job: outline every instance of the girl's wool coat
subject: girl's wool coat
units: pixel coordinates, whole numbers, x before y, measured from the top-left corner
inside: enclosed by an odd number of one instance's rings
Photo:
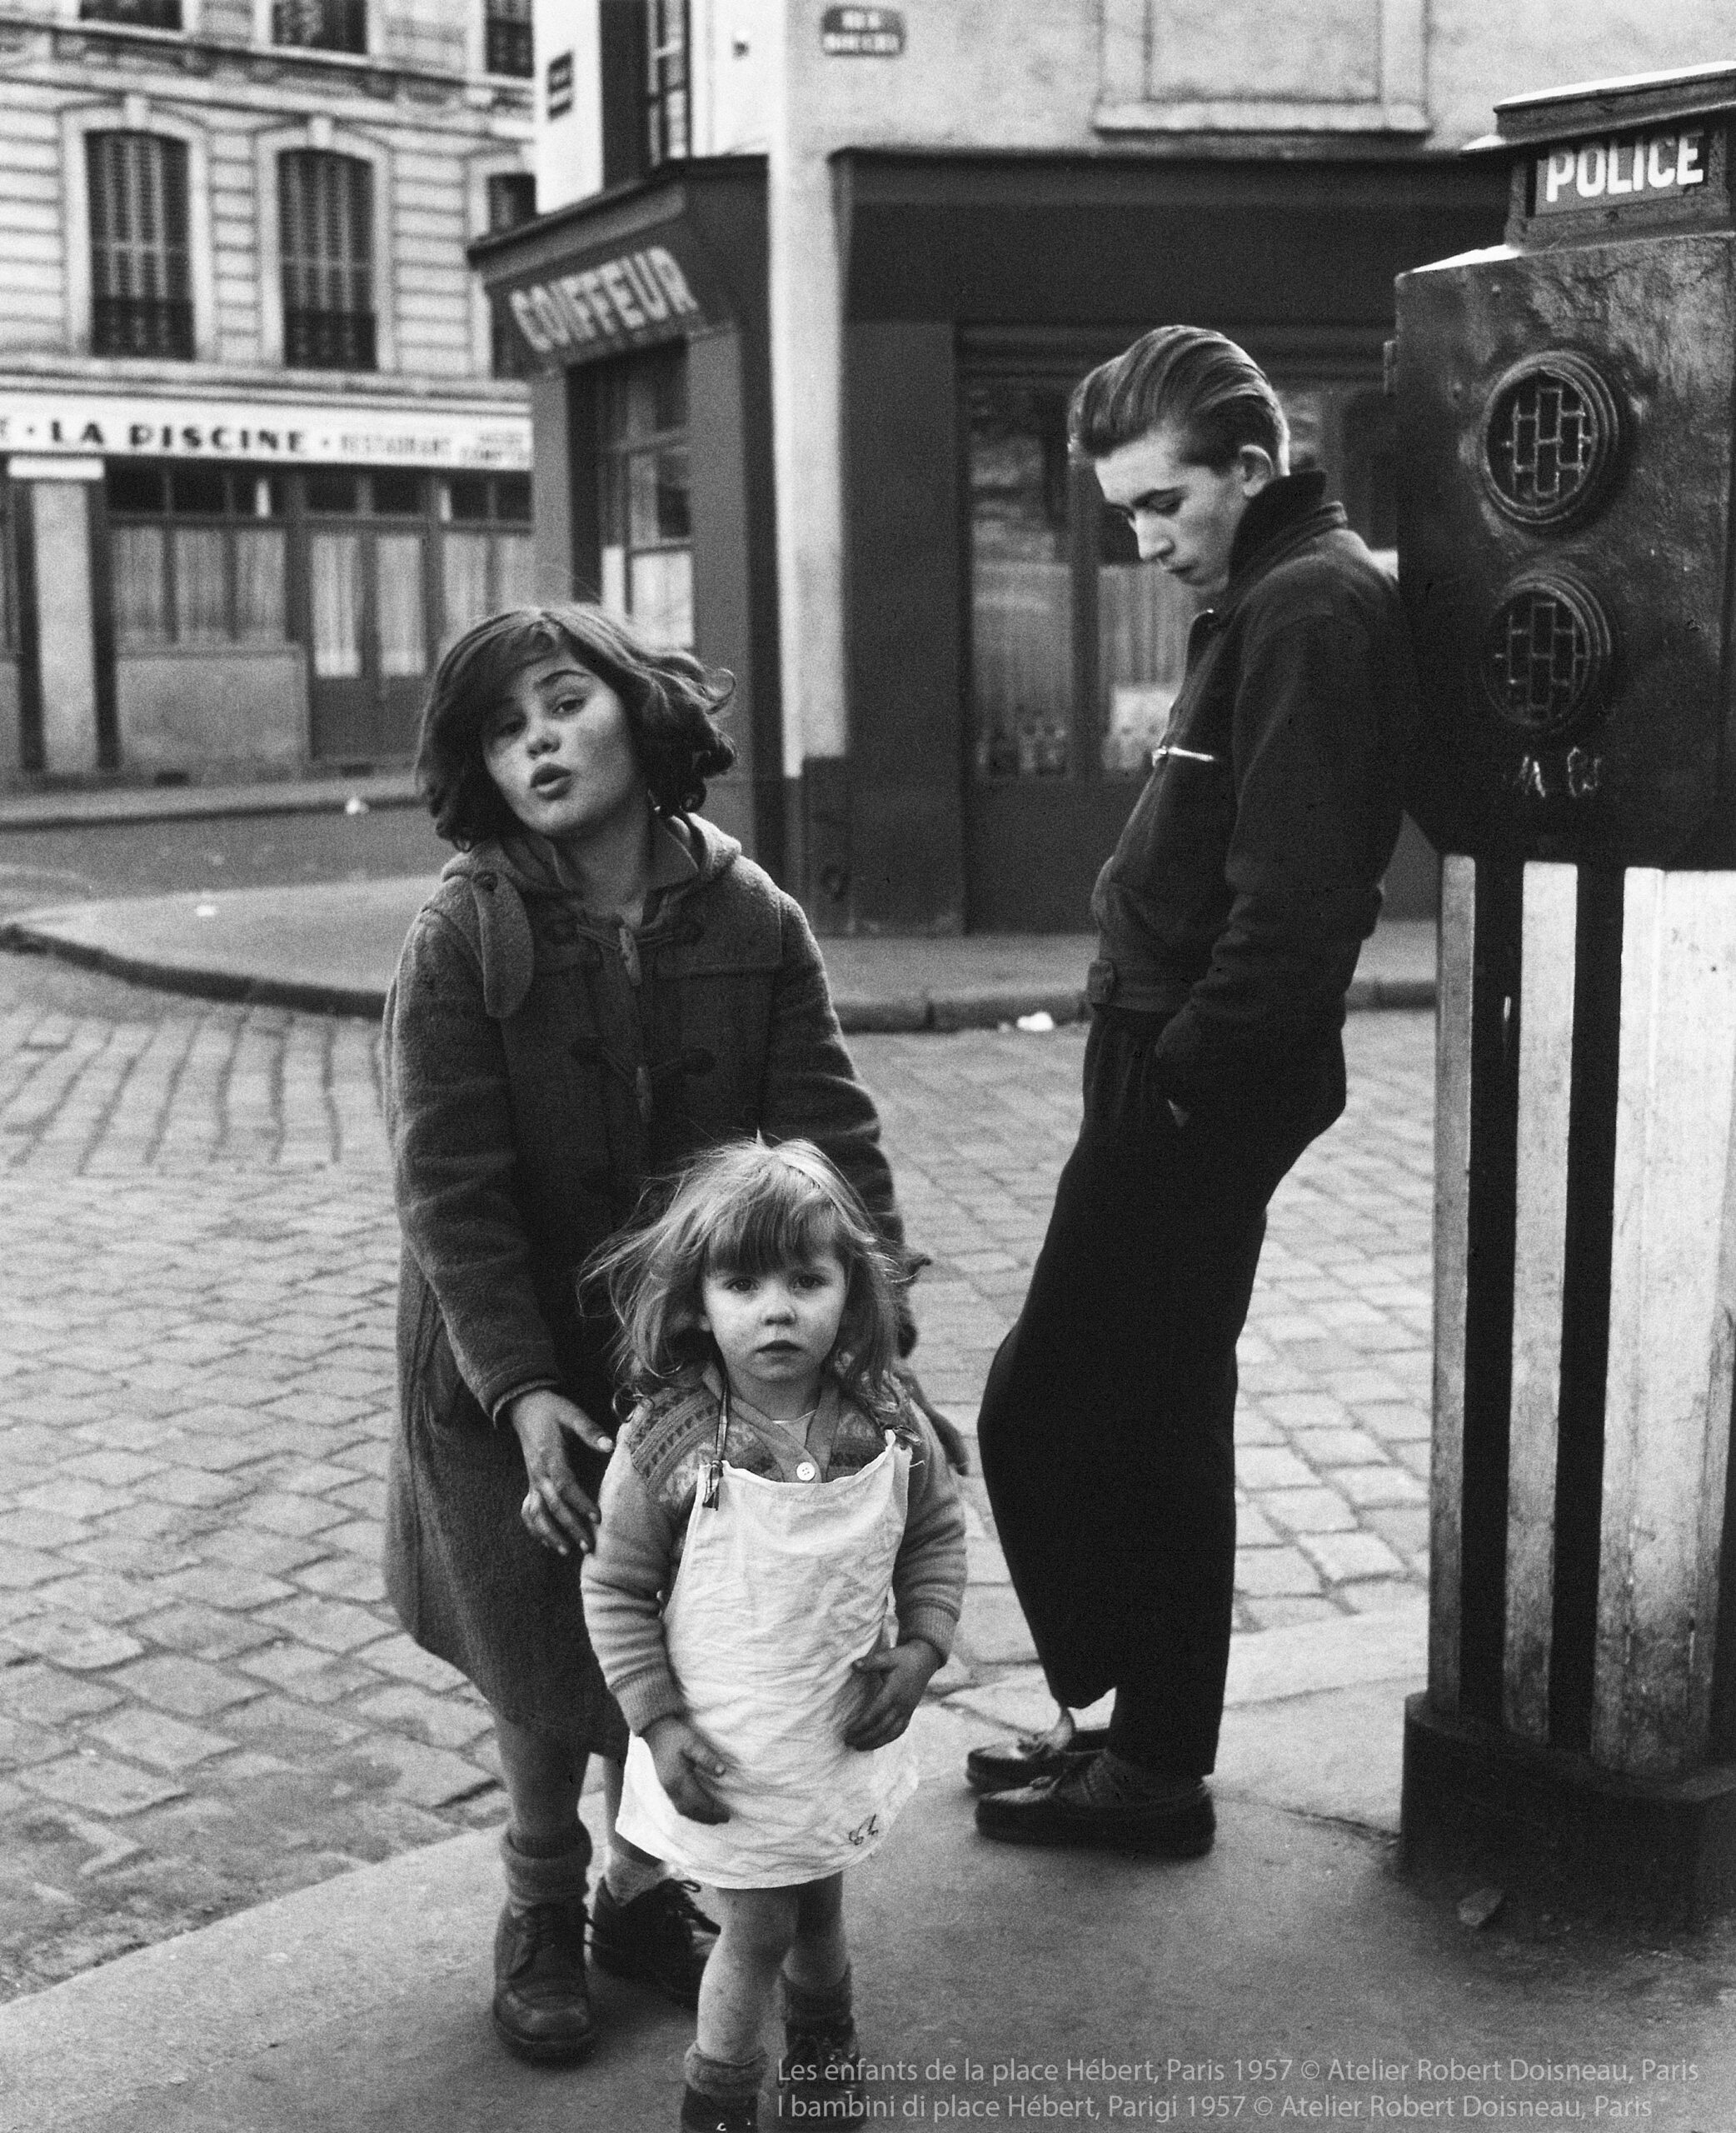
[[[851,1181],[898,1256],[904,1244],[875,1112],[845,1049],[816,943],[800,907],[710,822],[686,817],[667,827],[686,844],[692,871],[656,897],[637,931],[590,918],[568,897],[541,890],[495,845],[452,860],[412,927],[386,1007],[386,1104],[403,1242],[397,1341],[401,1416],[388,1479],[386,1577],[390,1595],[412,1636],[466,1673],[502,1716],[590,1752],[624,1754],[626,1729],[601,1680],[583,1626],[578,1554],[558,1557],[531,1540],[519,1520],[527,1477],[516,1435],[496,1415],[510,1394],[551,1385],[612,1426],[608,1319],[579,1308],[573,1277],[586,1256],[630,1220],[647,1180],[669,1174],[704,1145],[746,1135],[813,1139]],[[569,1440],[581,1483],[595,1496],[602,1462]]]

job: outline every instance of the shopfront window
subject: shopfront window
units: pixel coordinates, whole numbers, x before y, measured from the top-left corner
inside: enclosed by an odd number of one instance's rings
[[[529,475],[453,475],[439,483],[445,642],[449,642],[473,624],[500,609],[531,603],[535,592],[534,543],[531,531],[531,496]]]
[[[106,477],[112,595],[118,651],[136,652],[171,647],[280,643],[287,637],[286,502],[283,477],[247,468],[162,466],[125,462],[111,466]]]
[[[91,133],[86,142],[92,270],[92,348],[93,354],[191,359],[194,352],[194,327],[189,265],[187,152],[181,141],[136,131]]]
[[[1074,590],[1065,390],[1057,386],[998,381],[974,387],[970,394],[969,482],[971,538],[971,672],[977,773],[987,777],[1065,776],[1070,765],[1074,682]]]
[[[611,366],[599,377],[599,433],[601,515],[601,589],[604,602],[630,612],[649,636],[663,643],[691,648],[694,637],[686,352],[679,345]]]

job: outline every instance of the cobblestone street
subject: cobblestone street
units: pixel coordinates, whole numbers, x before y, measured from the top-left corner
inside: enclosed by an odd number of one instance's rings
[[[368,1024],[163,997],[32,958],[0,956],[0,1172],[7,1265],[0,1376],[0,1998],[31,1991],[146,1941],[501,1814],[486,1711],[469,1687],[402,1636],[383,1601],[377,1560],[392,1400],[395,1228],[379,1123],[377,1043]],[[1353,1017],[1350,1112],[1280,1191],[1243,1355],[1238,1626],[1247,1632],[1415,1597],[1425,1579],[1431,1026],[1425,1014]],[[911,1235],[935,1260],[918,1291],[924,1381],[936,1400],[969,1422],[989,1356],[1017,1304],[1076,1119],[1080,1032],[856,1037],[852,1048],[881,1102]],[[973,1481],[973,1581],[957,1660],[935,1684],[942,1695],[1029,1664],[1030,1651]]]

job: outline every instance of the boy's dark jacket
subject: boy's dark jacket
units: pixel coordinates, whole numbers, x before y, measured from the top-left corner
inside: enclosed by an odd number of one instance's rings
[[[1359,949],[1379,915],[1379,880],[1398,837],[1404,759],[1415,714],[1415,676],[1396,588],[1324,492],[1323,477],[1308,472],[1279,480],[1252,498],[1237,532],[1225,594],[1191,627],[1185,675],[1155,770],[1098,882],[1092,905],[1102,939],[1089,987],[1094,1004],[1169,1017],[1153,1049],[1160,1091],[1188,1109],[1292,1120],[1324,1099],[1329,1120],[1342,1101],[1341,1022]]]

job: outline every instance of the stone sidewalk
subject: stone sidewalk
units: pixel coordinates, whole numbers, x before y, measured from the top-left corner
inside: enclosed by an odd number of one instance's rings
[[[17,1995],[227,1912],[501,1816],[486,1713],[470,1688],[399,1633],[380,1591],[379,1521],[390,1416],[396,1231],[379,1130],[377,1042],[364,1023],[163,997],[35,958],[0,957],[0,1176],[9,1267],[0,1381],[0,1996]],[[1431,1037],[1423,1014],[1353,1017],[1351,1111],[1280,1191],[1244,1355],[1238,1619],[1246,1654],[1271,1627],[1384,1611],[1412,1623],[1425,1576]],[[1077,1116],[1079,1032],[857,1037],[853,1047],[882,1105],[910,1231],[936,1260],[918,1291],[925,1383],[968,1424],[991,1351],[1015,1308]],[[1035,1670],[975,1481],[971,1484],[973,1586],[959,1654],[935,1693],[965,1709],[1009,1710],[1030,1700]]]

